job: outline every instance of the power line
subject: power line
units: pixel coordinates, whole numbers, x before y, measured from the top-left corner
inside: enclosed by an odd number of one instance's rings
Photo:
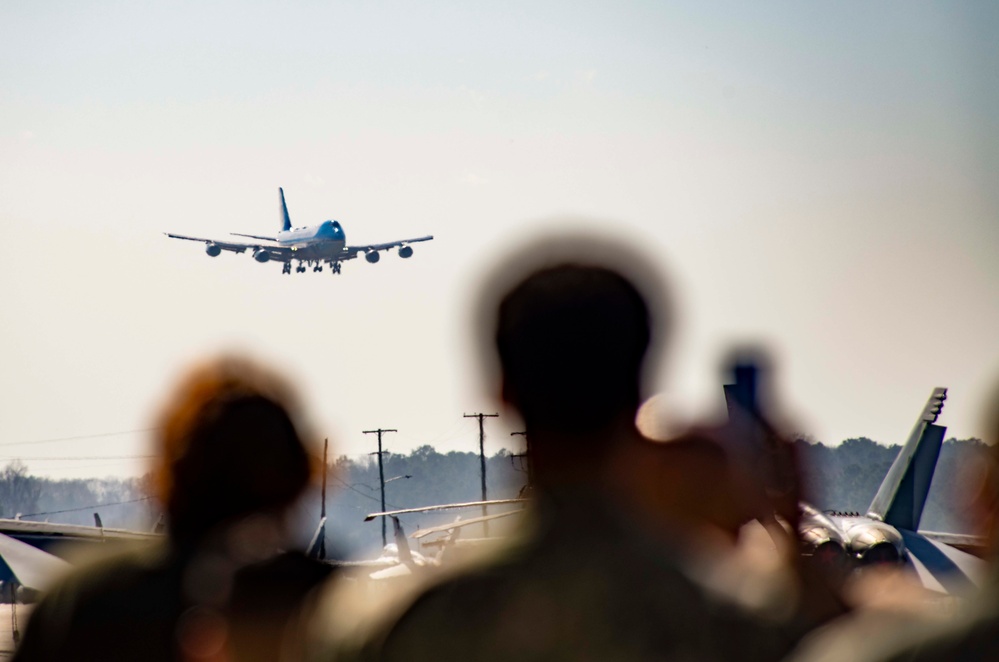
[[[109,506],[121,505],[135,503],[150,500],[152,496],[147,496],[131,500],[92,505],[68,509],[53,511],[34,513],[22,514],[21,517],[33,517],[65,513],[104,507]]]
[[[380,503],[380,499],[365,493],[357,489],[352,485],[346,482],[333,473],[331,477],[343,486],[360,495],[377,503]],[[394,509],[401,509],[401,506],[389,502],[385,502]]]
[[[27,441],[9,442],[0,442],[0,446],[29,445],[49,443],[106,437],[148,432],[157,430],[160,428],[149,428],[112,432],[100,433],[84,435]]]
[[[42,461],[75,461],[98,460],[119,460],[152,459],[158,456],[154,455],[120,455],[98,456],[21,456],[0,456],[0,460]]]

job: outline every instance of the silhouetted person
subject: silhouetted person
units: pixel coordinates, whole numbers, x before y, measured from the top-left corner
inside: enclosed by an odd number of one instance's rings
[[[329,567],[298,554],[280,552],[287,543],[284,519],[288,508],[308,485],[311,464],[297,427],[291,395],[276,376],[242,360],[224,359],[199,367],[180,383],[163,408],[156,434],[158,457],[153,477],[155,491],[166,513],[167,533],[164,542],[81,569],[45,596],[33,613],[16,660],[278,660],[286,644],[284,633],[310,590],[327,576]]]
[[[655,449],[635,428],[636,412],[642,399],[645,358],[657,333],[665,333],[667,310],[657,298],[651,311],[648,298],[629,277],[584,257],[540,268],[503,290],[491,314],[501,397],[523,417],[529,444],[536,503],[522,534],[491,558],[425,590],[410,606],[373,629],[357,650],[348,641],[341,655],[373,660],[668,660],[777,659],[791,644],[796,633],[774,625],[717,595],[686,572],[694,536],[688,522],[672,517],[685,494],[656,493],[654,465],[666,454],[692,468],[700,464],[707,474],[723,481],[725,459],[709,441],[690,438],[672,450]],[[591,246],[606,255],[605,243]]]

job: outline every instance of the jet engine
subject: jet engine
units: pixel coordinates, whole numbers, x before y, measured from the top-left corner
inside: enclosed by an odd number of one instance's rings
[[[365,258],[368,262],[373,264],[378,262],[380,259],[380,255],[378,251],[370,251],[366,253]]]
[[[212,257],[215,257],[221,254],[222,249],[217,245],[213,243],[208,243],[205,250],[208,255]]]
[[[799,527],[799,532],[803,545],[802,554],[814,560],[818,566],[833,578],[838,580],[842,578],[848,567],[849,563],[844,537],[835,524],[826,514],[806,504],[801,504],[802,515]]]
[[[905,546],[902,537],[895,528],[879,522],[872,521],[856,525],[847,531],[849,539],[849,549],[860,564],[865,565],[886,563],[896,564],[902,561]]]
[[[269,253],[265,250],[261,249],[256,249],[253,254],[253,258],[260,263],[264,263],[269,261],[270,257]]]
[[[413,254],[413,248],[410,246],[401,246],[398,250],[398,255],[402,258],[410,258]]]

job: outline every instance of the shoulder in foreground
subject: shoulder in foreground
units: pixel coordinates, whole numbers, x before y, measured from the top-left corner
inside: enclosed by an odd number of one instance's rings
[[[412,613],[424,613],[430,604],[432,611],[439,611],[438,605],[451,604],[455,593],[462,594],[468,582],[478,582],[482,573],[492,574],[494,569],[509,565],[509,552],[515,545],[511,540],[502,545],[449,564],[442,568],[423,568],[424,572],[413,573],[407,569],[389,579],[372,579],[375,574],[365,569],[355,573],[348,569],[342,570],[324,587],[308,628],[310,659],[362,659],[374,642],[381,642],[410,618]]]

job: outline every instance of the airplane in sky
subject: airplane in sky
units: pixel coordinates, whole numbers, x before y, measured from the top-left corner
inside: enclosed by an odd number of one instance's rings
[[[235,236],[259,240],[255,243],[231,242],[169,233],[165,233],[168,237],[206,243],[205,252],[212,257],[217,257],[223,251],[243,253],[249,250],[256,261],[263,263],[271,261],[283,262],[283,274],[291,274],[292,262],[297,262],[295,272],[304,273],[310,266],[314,272],[323,272],[323,264],[328,265],[333,274],[340,274],[342,262],[356,258],[361,252],[369,263],[377,263],[381,257],[379,252],[396,248],[400,258],[409,258],[414,254],[411,244],[432,240],[433,236],[427,236],[376,244],[348,246],[342,226],[335,220],[327,220],[315,226],[293,228],[285,201],[283,189],[279,188],[282,229],[272,236],[231,233]]]

